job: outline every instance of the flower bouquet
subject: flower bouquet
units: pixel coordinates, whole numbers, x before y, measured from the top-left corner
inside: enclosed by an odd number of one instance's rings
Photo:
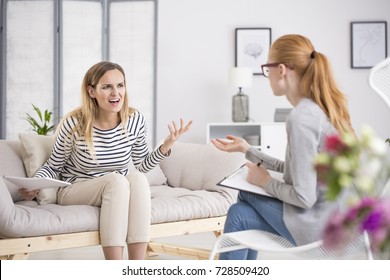
[[[376,136],[370,127],[364,126],[361,131],[360,140],[351,134],[335,135],[330,135],[326,140],[324,151],[315,158],[314,166],[317,172],[318,179],[327,189],[327,198],[334,201],[345,188],[355,187],[357,191],[357,196],[353,198],[347,211],[335,213],[328,222],[323,233],[324,245],[329,248],[340,249],[359,232],[367,232],[370,238],[371,247],[372,251],[386,257],[390,257],[390,194],[389,165],[388,149],[385,141]],[[389,191],[389,197],[384,196],[383,191]]]

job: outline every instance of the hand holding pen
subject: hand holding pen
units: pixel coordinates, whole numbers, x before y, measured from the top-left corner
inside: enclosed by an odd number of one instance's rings
[[[267,184],[272,178],[266,168],[262,165],[263,161],[261,161],[257,163],[246,163],[246,165],[248,169],[248,174],[247,181],[252,184],[262,187],[265,187]]]

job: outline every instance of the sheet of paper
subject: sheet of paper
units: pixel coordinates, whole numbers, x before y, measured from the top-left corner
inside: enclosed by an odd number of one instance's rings
[[[53,188],[67,186],[72,184],[70,183],[56,179],[46,178],[32,178],[20,177],[8,176],[4,176],[4,180],[5,179],[10,182],[21,188],[25,188],[31,191],[32,190],[48,188]]]
[[[247,181],[248,168],[246,166],[242,166],[224,179],[220,182],[219,181],[218,185],[239,190],[247,191],[250,192],[263,195],[272,197],[272,195],[268,193],[262,188],[258,186],[251,184]],[[272,177],[279,180],[283,182],[283,174],[275,171],[268,170],[268,171]]]

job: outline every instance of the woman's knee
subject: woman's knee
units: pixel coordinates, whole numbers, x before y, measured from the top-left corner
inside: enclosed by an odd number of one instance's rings
[[[225,227],[224,232],[231,232],[236,231],[240,228],[240,224],[243,217],[243,212],[247,212],[243,209],[247,206],[242,203],[235,203],[230,207],[228,211],[227,216],[225,223]]]
[[[227,217],[225,224],[225,232],[231,232],[249,229],[253,229],[257,227],[259,222],[260,224],[263,219],[255,210],[252,206],[245,202],[238,202],[231,206],[228,212]]]
[[[145,174],[135,170],[134,171],[130,171],[128,175],[126,177],[131,189],[136,189],[138,188],[145,189],[149,190],[150,185]]]
[[[126,197],[127,196],[128,197],[130,193],[129,184],[129,182],[126,177],[118,173],[112,173],[108,175],[107,176],[105,186],[105,191],[113,192],[118,193]]]
[[[244,216],[245,217],[246,215],[244,214],[252,208],[248,205],[249,204],[239,202],[234,204],[229,208],[228,212],[228,216],[232,218],[233,219],[240,219]]]

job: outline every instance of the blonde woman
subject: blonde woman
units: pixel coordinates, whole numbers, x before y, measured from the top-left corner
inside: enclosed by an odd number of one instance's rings
[[[97,206],[101,207],[100,218],[100,236],[105,259],[123,259],[124,244],[127,243],[128,259],[144,259],[149,238],[149,230],[151,219],[151,198],[149,185],[144,174],[156,166],[163,159],[169,155],[171,147],[180,136],[189,130],[191,123],[184,124],[183,119],[178,127],[174,122],[169,126],[169,134],[161,146],[150,153],[146,141],[146,125],[144,116],[136,110],[129,107],[127,97],[125,74],[122,68],[117,64],[111,62],[103,61],[92,66],[85,75],[82,85],[82,106],[69,113],[58,126],[55,144],[50,157],[41,169],[36,172],[35,177],[60,178],[73,184],[58,191],[58,203],[63,205],[82,204]],[[128,167],[131,161],[134,165],[137,171],[130,171]],[[33,198],[35,194],[30,193],[29,198]]]
[[[243,152],[251,163],[247,163],[249,170],[247,180],[251,183],[263,188],[275,198],[271,198],[246,192],[240,192],[238,202],[229,209],[224,232],[231,232],[252,229],[264,230],[282,236],[295,245],[301,245],[321,239],[321,233],[330,213],[343,202],[328,202],[325,197],[325,189],[319,185],[313,165],[314,158],[323,148],[326,136],[338,132],[353,132],[345,96],[340,91],[335,83],[326,57],[315,49],[309,39],[300,35],[286,35],[278,39],[272,44],[269,54],[268,63],[262,66],[263,75],[268,77],[274,96],[285,96],[294,108],[291,112],[286,123],[286,127],[288,140],[285,161],[273,158],[250,146],[245,140],[231,135],[226,137],[231,141],[215,139],[211,142],[221,150],[229,152]],[[220,259],[257,259],[257,252],[249,249],[220,254]],[[284,183],[271,177],[267,169],[283,172]]]

